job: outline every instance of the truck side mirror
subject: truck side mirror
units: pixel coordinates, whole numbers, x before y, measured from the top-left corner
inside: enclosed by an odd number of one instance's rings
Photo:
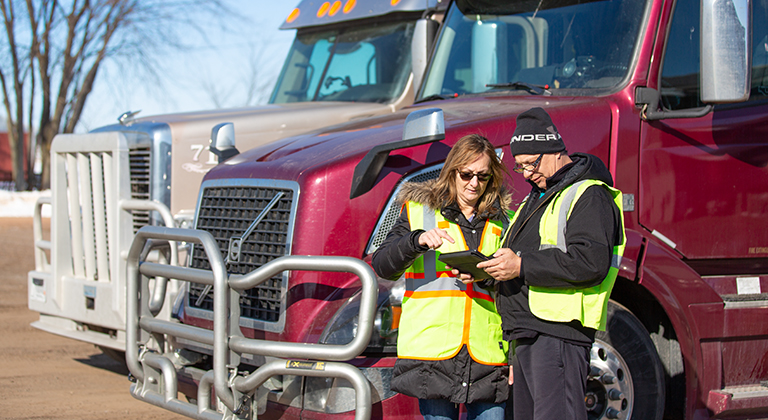
[[[210,151],[218,157],[219,163],[220,163],[240,153],[235,146],[234,123],[222,123],[213,127],[210,140]]]
[[[658,110],[660,94],[656,89],[640,86],[635,89],[635,103],[642,108],[641,117],[648,121],[670,118],[699,118],[714,110],[713,103],[729,103],[745,101],[749,99],[751,79],[751,17],[750,0],[702,0],[701,9],[700,66],[700,91],[701,101],[708,105],[698,109],[668,111]]]
[[[418,92],[426,70],[429,60],[430,53],[437,30],[439,26],[438,22],[431,19],[418,19],[415,26],[411,44],[411,53],[413,81],[414,90]]]
[[[391,151],[415,146],[445,139],[444,115],[442,110],[438,108],[427,108],[414,111],[409,114],[404,124],[402,140],[373,147],[355,167],[351,188],[350,199],[357,197],[369,191],[374,185]]]
[[[702,0],[701,17],[701,100],[706,103],[742,102],[749,98],[751,78],[751,13],[749,0]]]
[[[415,145],[445,139],[444,115],[442,109],[436,108],[428,108],[411,112],[407,117],[404,124],[402,142],[411,141],[417,141],[426,140],[412,145]],[[405,148],[411,146],[401,146]]]

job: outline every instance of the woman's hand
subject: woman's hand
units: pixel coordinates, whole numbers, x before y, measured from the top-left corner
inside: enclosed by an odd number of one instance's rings
[[[433,250],[439,248],[443,244],[443,240],[446,240],[451,243],[455,243],[455,240],[448,234],[446,230],[438,228],[435,228],[428,231],[423,232],[419,237],[418,241],[420,245],[428,247]]]
[[[470,284],[478,281],[481,281],[476,279],[470,274],[461,272],[455,268],[449,267],[450,268],[451,268],[452,275],[461,281],[465,284]]]

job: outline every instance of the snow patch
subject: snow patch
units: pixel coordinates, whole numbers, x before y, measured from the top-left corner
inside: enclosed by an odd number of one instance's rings
[[[51,197],[51,190],[39,191],[32,191],[16,192],[0,190],[0,217],[33,217],[35,204],[39,197]],[[51,209],[49,205],[42,206],[42,217],[50,217]]]

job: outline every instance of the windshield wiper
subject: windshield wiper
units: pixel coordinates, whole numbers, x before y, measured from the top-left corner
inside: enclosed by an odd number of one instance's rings
[[[549,85],[537,85],[524,82],[507,82],[509,83],[491,84],[486,84],[485,87],[496,88],[511,88],[519,90],[526,90],[532,94],[549,96],[553,94],[549,89]]]
[[[458,94],[446,95],[435,94],[425,97],[421,98],[413,102],[416,104],[429,101],[438,100],[444,100],[446,99],[458,97]]]

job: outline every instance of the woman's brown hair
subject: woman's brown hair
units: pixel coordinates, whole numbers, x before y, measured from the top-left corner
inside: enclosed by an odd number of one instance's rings
[[[492,212],[493,203],[499,198],[504,189],[503,182],[503,175],[508,172],[497,155],[494,146],[483,136],[476,134],[469,134],[458,140],[449,153],[434,188],[436,195],[444,204],[452,204],[457,203],[456,175],[458,171],[474,162],[480,156],[484,154],[489,158],[489,172],[491,176],[482,195],[478,201],[476,210],[478,215]]]

